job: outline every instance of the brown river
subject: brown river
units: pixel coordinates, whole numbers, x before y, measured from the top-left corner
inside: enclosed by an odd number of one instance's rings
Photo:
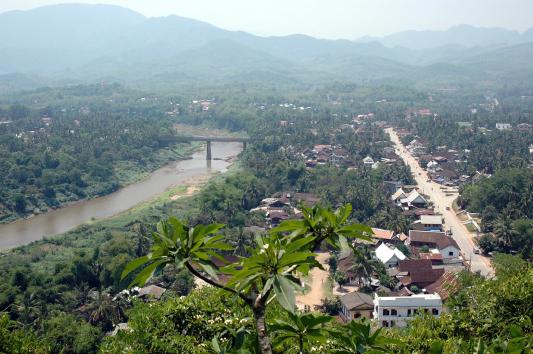
[[[111,194],[93,199],[83,201],[38,215],[28,219],[23,219],[7,224],[0,224],[0,249],[12,248],[42,239],[43,237],[63,233],[91,220],[106,218],[127,210],[142,202],[163,192],[170,187],[198,177],[226,171],[231,163],[223,160],[238,155],[242,149],[242,143],[226,142],[220,143],[212,142],[213,161],[206,161],[206,150],[194,152],[191,159],[173,162],[153,172],[148,178],[125,187]]]

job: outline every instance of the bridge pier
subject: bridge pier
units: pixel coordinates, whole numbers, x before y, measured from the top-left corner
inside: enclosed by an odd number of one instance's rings
[[[212,160],[211,143],[212,142],[208,140],[207,142],[206,140],[207,146],[206,160],[210,161],[211,160]]]

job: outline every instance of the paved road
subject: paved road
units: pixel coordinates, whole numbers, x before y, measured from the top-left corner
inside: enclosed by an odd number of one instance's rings
[[[453,200],[457,197],[457,193],[448,196],[441,188],[443,186],[432,181],[428,182],[428,176],[425,170],[421,168],[417,160],[407,151],[396,133],[392,128],[385,129],[395,146],[397,155],[401,157],[405,163],[409,165],[417,183],[424,195],[428,195],[433,203],[436,211],[443,215],[445,223],[445,227],[452,230],[454,238],[460,247],[465,258],[471,261],[471,269],[474,273],[478,271],[485,276],[493,276],[493,271],[490,264],[490,260],[486,257],[473,253],[474,244],[472,238],[475,234],[470,233],[462,222],[457,216],[453,210],[452,206]],[[449,210],[445,210],[448,206]]]

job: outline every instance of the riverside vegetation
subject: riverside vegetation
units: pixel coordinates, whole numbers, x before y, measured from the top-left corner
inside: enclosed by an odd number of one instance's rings
[[[195,195],[172,201],[167,197],[179,189],[114,218],[85,225],[64,235],[5,252],[0,256],[0,272],[7,281],[0,284],[0,352],[57,352],[76,353],[129,351],[134,352],[333,352],[348,353],[371,352],[478,352],[483,353],[528,352],[531,348],[533,288],[531,267],[525,260],[529,255],[494,257],[498,277],[490,280],[464,273],[461,290],[446,304],[451,311],[438,319],[421,317],[405,330],[375,330],[367,323],[352,322],[349,326],[340,326],[327,315],[319,313],[306,314],[295,311],[292,302],[298,277],[317,265],[313,258],[316,247],[338,247],[339,238],[360,236],[359,230],[368,230],[361,224],[405,230],[410,220],[390,208],[383,181],[413,182],[409,169],[400,162],[371,169],[363,168],[361,161],[367,154],[377,159],[383,157],[383,147],[391,146],[381,128],[371,123],[364,124],[365,131],[359,134],[340,129],[343,124],[350,124],[353,113],[373,111],[382,120],[401,125],[397,118],[410,105],[426,105],[425,96],[411,89],[387,86],[364,86],[338,84],[303,92],[288,87],[282,92],[251,87],[245,89],[219,88],[204,89],[203,97],[213,97],[217,105],[205,112],[190,103],[199,93],[164,95],[132,94],[139,107],[139,120],[149,111],[161,117],[179,102],[180,116],[158,120],[164,136],[174,120],[190,124],[203,124],[248,133],[253,142],[227,174],[216,177]],[[261,199],[283,190],[313,193],[320,198],[322,206],[308,211],[305,221],[288,223],[257,239],[245,232],[244,227],[264,222],[248,210],[257,206]],[[357,168],[351,169],[330,164],[308,169],[299,152],[314,145],[331,143],[343,145]],[[143,281],[153,273],[156,282],[170,289],[161,302],[149,303],[113,300],[138,274]],[[194,290],[193,276],[198,275],[218,283],[218,274],[226,272],[231,277],[221,290],[215,286]],[[165,261],[136,272],[126,266],[135,259],[149,254],[156,263],[158,251]],[[101,101],[108,101],[124,89],[117,85],[76,89],[102,93]],[[235,254],[247,257],[220,269],[210,263],[215,254],[223,256]],[[483,202],[475,202],[482,192],[473,185],[464,202],[485,207]],[[121,331],[114,337],[104,336],[119,322],[128,322],[131,331]],[[516,204],[528,189],[516,189]],[[304,110],[288,108],[284,103],[311,108]],[[49,96],[49,92],[28,92],[28,97],[39,95]],[[516,219],[530,217],[526,207]],[[30,179],[16,188],[30,188]],[[279,257],[291,252],[296,255],[283,260]],[[124,268],[133,271],[122,279]],[[39,111],[33,120],[43,122]],[[511,150],[510,156],[520,156],[521,152]],[[508,166],[496,169],[507,174]],[[153,151],[165,150],[166,146],[157,146]],[[506,200],[496,210],[505,210]],[[293,123],[282,127],[279,120]],[[174,265],[159,269],[165,262]],[[378,103],[385,96],[388,102]]]

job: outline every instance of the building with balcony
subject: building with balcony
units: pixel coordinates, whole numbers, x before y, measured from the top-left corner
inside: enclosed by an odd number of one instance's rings
[[[443,307],[441,297],[437,294],[420,294],[409,296],[382,297],[375,294],[374,301],[374,309],[373,316],[380,327],[405,327],[408,321],[412,319],[419,314],[424,313],[428,313],[436,317],[440,316]]]

